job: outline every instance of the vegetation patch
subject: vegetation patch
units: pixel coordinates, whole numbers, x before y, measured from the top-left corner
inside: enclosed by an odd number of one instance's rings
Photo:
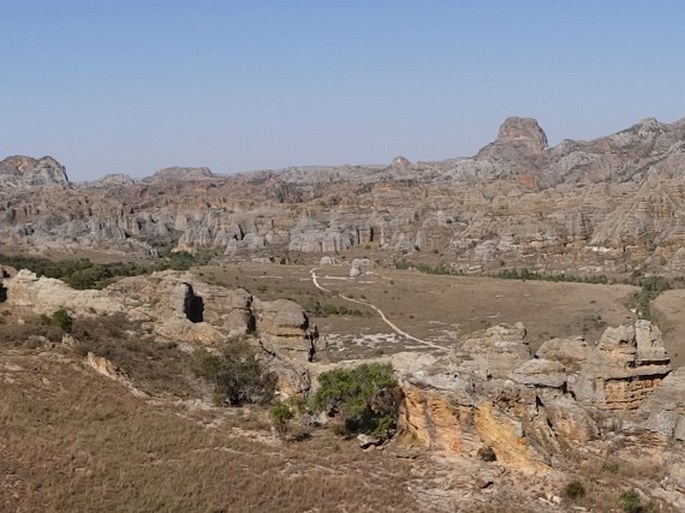
[[[215,353],[202,349],[195,351],[192,356],[192,363],[195,373],[209,382],[214,386],[214,398],[217,405],[241,406],[249,403],[268,404],[273,400],[277,383],[277,376],[266,368],[259,359],[256,349],[243,338],[235,338],[229,340]]]
[[[583,276],[564,273],[549,274],[536,272],[525,268],[521,269],[504,269],[493,276],[502,279],[540,281],[563,282],[573,282],[597,284],[608,284],[613,282],[605,275],[593,275]]]
[[[339,306],[331,303],[321,303],[317,300],[312,299],[305,303],[304,307],[308,314],[318,317],[327,317],[333,315],[348,316],[367,316],[368,314],[360,309],[352,308],[342,305]]]
[[[352,435],[361,433],[376,436],[388,436],[394,432],[399,408],[402,398],[402,392],[393,373],[392,365],[372,363],[360,365],[352,369],[336,369],[322,373],[319,377],[320,386],[313,398],[312,405],[314,411],[323,412],[332,417],[341,417],[343,434]]]
[[[84,358],[90,352],[111,361],[120,371],[144,391],[153,394],[167,394],[181,398],[200,397],[203,393],[202,381],[197,379],[191,369],[191,356],[179,349],[177,344],[172,342],[160,343],[144,333],[139,323],[130,321],[122,314],[74,319],[72,333],[77,342],[75,352]]]
[[[585,496],[586,492],[584,485],[578,480],[574,480],[567,484],[564,490],[564,495],[572,500],[576,500],[581,498]]]
[[[110,283],[113,278],[121,276],[133,276],[145,274],[151,271],[150,266],[131,262],[117,262],[102,264],[95,264],[86,258],[76,259],[54,260],[40,257],[0,255],[0,264],[7,265],[20,269],[27,269],[39,275],[62,280],[75,289],[101,288]]]
[[[654,299],[661,293],[674,287],[674,283],[666,278],[659,276],[653,276],[649,277],[635,277],[631,284],[641,287],[641,290],[634,295],[629,306],[635,309],[640,317],[646,319],[651,319],[650,303]]]
[[[41,257],[0,255],[0,265],[7,265],[19,269],[27,269],[39,275],[62,280],[73,288],[81,290],[88,289],[100,289],[108,285],[116,278],[143,275],[155,271],[168,269],[179,270],[188,270],[191,266],[205,265],[211,259],[211,255],[205,254],[193,255],[185,251],[171,253],[157,261],[149,263],[123,262],[115,262],[100,264],[93,263],[88,258],[55,260]]]
[[[620,495],[618,500],[619,506],[624,513],[651,513],[657,511],[657,506],[653,503],[643,504],[639,492],[636,490],[633,489],[625,491]]]

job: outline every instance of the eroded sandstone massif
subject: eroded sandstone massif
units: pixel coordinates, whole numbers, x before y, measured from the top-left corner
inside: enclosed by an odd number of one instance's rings
[[[668,125],[649,118],[623,131],[591,141],[565,140],[552,148],[536,120],[510,117],[502,124],[497,138],[472,157],[435,162],[411,162],[398,156],[389,166],[298,167],[217,177],[208,168],[168,168],[139,183],[124,175],[112,175],[88,184],[69,183],[63,167],[51,158],[10,157],[0,164],[0,235],[8,242],[36,250],[93,248],[154,254],[161,248],[214,251],[235,258],[291,259],[297,255],[335,254],[357,249],[378,251],[394,259],[431,259],[463,272],[476,273],[517,266],[540,271],[570,271],[586,274],[619,273],[639,270],[676,274],[684,270],[685,119]]]

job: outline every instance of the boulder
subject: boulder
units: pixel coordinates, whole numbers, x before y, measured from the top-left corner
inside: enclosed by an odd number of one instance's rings
[[[634,324],[607,328],[594,348],[589,352],[587,360],[580,370],[577,381],[570,387],[578,400],[605,409],[619,409],[630,410],[638,408],[645,400],[661,383],[671,370],[670,362],[666,354],[660,331],[647,320],[639,320]]]
[[[564,339],[554,338],[543,343],[538,349],[534,355],[538,358],[557,361],[563,363],[565,367],[577,370],[586,360],[591,349],[591,345],[582,337],[572,337],[574,338]]]
[[[664,378],[661,384],[636,411],[638,421],[637,425],[643,428],[685,443],[685,367],[680,367]]]
[[[17,274],[17,270],[13,267],[5,265],[0,265],[0,280],[2,280],[8,278],[12,278]]]
[[[526,331],[522,322],[514,325],[501,324],[490,328],[471,338],[466,339],[459,347],[460,351],[466,355],[481,369],[486,369],[492,378],[506,378],[510,372],[517,368],[524,362],[530,359],[531,353],[526,337]]]
[[[554,433],[569,446],[579,446],[597,438],[600,433],[598,426],[591,416],[573,397],[558,390],[548,388],[537,391],[537,398],[544,408],[548,422]]]
[[[289,300],[280,299],[273,301],[262,301],[256,300],[253,305],[256,319],[256,333],[261,338],[263,347],[268,351],[275,354],[286,355],[295,359],[307,361],[311,359],[313,350],[312,341],[308,339],[309,320],[304,311],[297,303]]]
[[[567,380],[564,367],[560,362],[551,360],[541,359],[531,359],[522,364],[508,375],[512,380],[525,385],[541,387],[560,388],[564,386]]]

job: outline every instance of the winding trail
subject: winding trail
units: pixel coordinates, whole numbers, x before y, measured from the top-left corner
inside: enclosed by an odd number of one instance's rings
[[[320,268],[318,267],[310,270],[311,279],[314,286],[321,291],[330,294],[334,294],[338,297],[349,302],[369,307],[378,313],[381,318],[395,333],[413,341],[432,348],[442,350],[446,350],[445,347],[435,344],[429,341],[420,339],[406,332],[390,321],[381,309],[370,303],[352,298],[346,296],[342,294],[336,294],[332,291],[320,285],[316,273]]]

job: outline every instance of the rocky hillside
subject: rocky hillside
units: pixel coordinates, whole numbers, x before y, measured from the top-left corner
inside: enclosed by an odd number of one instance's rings
[[[157,248],[175,247],[192,251],[207,249],[236,258],[268,257],[278,260],[345,252],[356,249],[379,252],[391,259],[428,260],[470,273],[488,272],[506,267],[525,267],[542,272],[567,271],[583,274],[625,273],[638,269],[676,275],[685,271],[685,187],[685,119],[668,125],[649,118],[623,131],[591,141],[566,140],[552,148],[536,120],[510,117],[502,124],[496,139],[470,158],[413,163],[399,156],[386,166],[299,167],[219,177],[206,168],[168,168],[139,183],[121,175],[88,184],[70,185],[63,167],[51,158],[10,157],[0,164],[0,236],[9,243],[42,251],[51,248],[91,248],[156,254]]]
[[[642,509],[621,511],[682,511],[685,506],[685,438],[684,367],[673,371],[658,328],[644,319],[606,329],[596,341],[581,337],[548,339],[533,353],[524,324],[501,324],[456,338],[443,346],[413,348],[373,358],[378,363],[390,363],[398,379],[397,429],[392,439],[360,435],[357,440],[368,452],[355,458],[364,462],[377,446],[384,450],[377,476],[398,482],[386,469],[393,459],[411,460],[410,475],[398,480],[416,503],[408,511],[508,511],[514,500],[522,511],[615,511],[617,490],[633,490]],[[61,281],[7,268],[0,283],[7,297],[0,304],[0,316],[6,335],[0,348],[0,377],[11,392],[13,409],[19,408],[16,392],[33,375],[33,381],[48,385],[58,378],[44,366],[48,358],[61,364],[63,373],[79,370],[83,390],[102,386],[96,372],[119,384],[121,397],[132,395],[147,402],[138,415],[162,412],[162,406],[186,409],[178,417],[189,418],[196,410],[203,410],[205,432],[227,422],[193,387],[172,391],[156,392],[152,379],[188,383],[179,362],[193,354],[217,347],[229,336],[249,337],[263,363],[276,374],[279,396],[303,399],[324,385],[323,372],[362,363],[354,360],[331,365],[324,335],[310,329],[308,317],[296,303],[288,300],[262,301],[243,289],[230,289],[205,283],[194,274],[169,271],[127,278],[99,290],[72,290]],[[33,316],[43,314],[42,320],[59,308],[84,327],[51,338],[21,329],[47,327]],[[29,500],[3,493],[6,483],[20,487],[23,475],[11,471],[0,476],[0,500]],[[331,413],[308,420],[309,438],[322,438],[321,425],[333,425]],[[277,456],[289,446],[265,431],[251,435],[251,444],[267,439]],[[193,454],[184,448],[194,437],[183,443],[173,440],[154,457],[162,459],[172,450]],[[5,408],[0,414],[0,425],[16,425],[22,417]],[[127,347],[145,361],[144,372],[132,358],[118,360]],[[384,497],[388,490],[367,484],[364,493]],[[586,499],[568,491],[569,482],[588,490]],[[8,447],[17,455],[21,437],[14,435]],[[102,345],[109,329],[115,333],[112,346]],[[97,419],[97,427],[110,434],[102,425],[118,415]],[[207,500],[208,491],[203,487],[192,500]],[[84,407],[78,398],[60,411]],[[23,388],[23,402],[33,390],[34,384]],[[14,430],[31,440],[34,430]],[[303,454],[313,449],[310,443],[298,446]],[[204,486],[215,486],[215,477],[203,479]],[[51,397],[49,388],[37,397]],[[43,416],[51,410],[33,408]],[[81,479],[75,471],[69,482]],[[156,487],[145,487],[146,493],[154,493]],[[292,505],[283,511],[301,511]],[[189,400],[177,401],[181,392]],[[327,450],[329,457],[341,448]],[[89,469],[93,462],[78,463]],[[381,404],[383,393],[373,399]]]

